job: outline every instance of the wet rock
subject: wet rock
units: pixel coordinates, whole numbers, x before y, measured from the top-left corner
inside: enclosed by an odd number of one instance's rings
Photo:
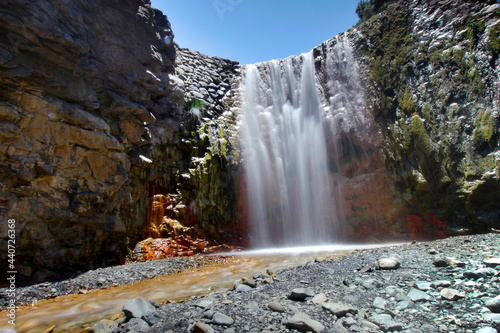
[[[453,289],[443,288],[440,293],[441,297],[447,300],[451,301],[455,301],[457,300],[465,297],[465,294],[462,293],[454,289]]]
[[[234,324],[234,319],[226,315],[219,312],[215,312],[213,315],[212,319],[212,323],[216,324],[217,325],[221,325],[230,326]]]
[[[311,331],[315,333],[320,333],[324,331],[325,327],[319,322],[313,319],[307,314],[301,312],[297,312],[290,318],[284,322],[285,326],[290,329],[295,329],[301,332],[306,332]]]
[[[339,303],[327,302],[322,304],[323,308],[329,311],[333,314],[338,317],[342,317],[348,314],[348,313],[353,314],[354,314],[358,313],[358,309],[354,306],[342,303]]]
[[[296,301],[304,301],[306,298],[315,296],[315,294],[313,290],[309,288],[296,288],[292,290],[288,297],[290,299]]]
[[[154,306],[152,305],[150,300],[146,298],[136,298],[126,302],[122,309],[127,318],[140,318],[147,312],[155,312],[156,310]]]
[[[400,267],[400,263],[398,259],[394,257],[390,257],[386,258],[380,258],[378,261],[378,265],[379,269],[387,270],[391,270],[396,269]]]
[[[282,313],[286,311],[285,307],[281,304],[275,301],[268,303],[268,308],[272,311],[280,313]]]

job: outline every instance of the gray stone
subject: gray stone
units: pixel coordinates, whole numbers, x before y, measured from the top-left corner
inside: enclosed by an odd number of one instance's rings
[[[475,280],[481,278],[487,278],[487,277],[495,275],[496,271],[494,269],[490,268],[483,268],[476,270],[472,270],[466,271],[463,273],[464,277]]]
[[[215,312],[212,318],[212,323],[216,324],[217,325],[223,325],[230,326],[234,324],[234,319],[224,314],[217,312]]]
[[[496,313],[500,313],[500,295],[494,298],[490,299],[485,302],[485,305],[491,312]]]
[[[319,333],[324,331],[325,327],[319,322],[313,319],[307,314],[301,312],[297,312],[290,318],[284,322],[285,326],[290,329],[295,329],[301,332],[306,332],[311,331],[315,333]]]
[[[344,327],[340,321],[338,321],[334,323],[333,327],[333,331],[330,332],[341,333],[349,333],[349,330]]]
[[[425,301],[431,299],[430,295],[424,292],[414,288],[412,288],[408,294],[407,296],[414,302],[423,301]]]
[[[237,286],[236,284],[235,291],[238,292],[247,292],[253,290],[253,288],[247,285],[243,284],[238,284]]]
[[[98,323],[92,326],[91,327],[89,331],[91,333],[109,333],[113,328],[113,324],[115,324],[111,321],[105,319],[98,322]]]
[[[315,295],[312,300],[311,300],[313,304],[320,305],[324,303],[328,300],[326,295],[324,293],[320,293],[320,294]]]
[[[148,311],[142,315],[141,318],[143,320],[148,323],[148,325],[152,326],[159,322],[160,318],[161,319],[157,312],[154,312]]]
[[[375,279],[366,279],[361,282],[362,286],[366,288],[367,289],[374,289],[383,287],[384,285],[383,283]]]
[[[378,261],[378,265],[380,269],[387,270],[391,270],[396,269],[400,267],[400,263],[398,259],[394,257],[390,257],[386,258],[380,258]]]
[[[126,325],[126,329],[128,332],[141,333],[146,333],[150,331],[150,326],[144,320],[137,318],[132,318]]]
[[[433,263],[434,266],[439,267],[445,267],[449,266],[449,264],[447,260],[445,259],[440,258],[440,259],[435,260]]]
[[[338,317],[342,317],[349,313],[354,314],[358,313],[358,309],[354,306],[342,303],[325,302],[322,305],[323,308],[329,311],[333,314]]]
[[[369,318],[368,320],[373,323],[379,326],[384,332],[393,331],[399,331],[403,329],[402,324],[397,322],[393,321],[391,316],[387,314],[379,314],[381,315],[376,315]]]
[[[475,332],[476,333],[497,333],[497,330],[491,327],[484,327],[480,329]]]
[[[248,286],[252,288],[256,288],[257,286],[257,282],[254,280],[246,280],[242,282],[244,283],[243,284]]]
[[[441,281],[436,281],[432,282],[432,287],[435,288],[446,287],[444,288],[451,286],[451,282],[446,280],[439,280]]]
[[[425,324],[421,326],[420,329],[421,332],[429,333],[433,333],[438,332],[438,329],[432,325],[428,324]]]
[[[433,284],[430,282],[421,281],[417,281],[415,284],[415,287],[419,289],[419,290],[426,291],[433,289]]]
[[[386,307],[387,302],[386,300],[382,298],[377,296],[374,300],[373,303],[373,307],[384,310]]]
[[[272,311],[282,313],[286,311],[285,307],[281,304],[275,301],[273,301],[268,304],[268,308]]]
[[[484,264],[489,267],[493,267],[500,266],[500,258],[489,258],[491,259],[484,260]]]
[[[296,301],[304,301],[306,298],[315,296],[315,294],[313,290],[309,288],[296,288],[294,289],[293,289],[288,297],[290,299]]]
[[[147,311],[153,312],[157,311],[153,305],[152,305],[150,300],[146,298],[138,298],[127,301],[123,307],[122,311],[123,311],[127,318],[141,318]]]
[[[379,326],[371,322],[366,320],[363,320],[359,322],[359,326],[362,328],[363,328],[371,330],[375,330],[379,329]]]
[[[213,301],[206,299],[204,299],[194,304],[194,306],[204,309],[207,309],[212,307],[213,303]]]
[[[413,308],[415,304],[410,300],[404,300],[400,302],[395,306],[395,309],[401,311],[405,310],[409,308]]]

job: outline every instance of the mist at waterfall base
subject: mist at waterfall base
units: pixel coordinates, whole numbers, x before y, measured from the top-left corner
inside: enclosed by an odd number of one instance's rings
[[[250,240],[252,248],[301,247],[342,243],[340,225],[344,216],[342,177],[339,172],[340,154],[339,134],[360,131],[360,136],[367,123],[365,102],[358,69],[348,38],[337,37],[324,47],[327,67],[322,76],[327,78],[327,84],[320,85],[313,52],[278,60],[246,66],[243,85],[243,152],[248,188],[250,228]]]

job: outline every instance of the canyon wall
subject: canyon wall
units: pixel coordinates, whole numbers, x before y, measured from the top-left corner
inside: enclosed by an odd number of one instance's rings
[[[406,224],[410,236],[426,235],[432,237],[467,232],[499,231],[500,159],[499,143],[500,69],[499,53],[500,9],[497,1],[443,1],[421,0],[417,1],[403,1],[390,5],[386,11],[375,16],[355,29],[348,32],[356,46],[358,58],[366,71],[367,88],[373,115],[380,129],[385,166],[408,211]]]
[[[54,274],[124,262],[129,250],[155,228],[147,218],[157,195],[165,195],[168,202],[163,213],[173,219],[182,218],[201,228],[194,233],[217,239],[224,228],[219,225],[234,220],[235,185],[230,175],[237,163],[236,144],[229,135],[236,116],[230,111],[234,100],[231,91],[237,63],[178,48],[173,42],[174,36],[167,18],[147,1],[9,1],[2,1],[0,27],[0,166],[1,170],[0,211],[2,218],[0,233],[0,248],[7,248],[7,219],[16,219],[17,258],[20,277],[43,279]],[[7,251],[2,251],[1,263],[5,266]],[[160,235],[169,225],[156,226]]]
[[[21,277],[42,279],[62,273],[124,262],[138,241],[148,238],[176,238],[181,248],[202,250],[208,245],[245,246],[247,234],[246,182],[239,143],[241,69],[237,63],[177,47],[168,19],[146,0],[46,1],[3,0],[0,9],[0,217],[0,248],[6,248],[7,219],[16,219],[17,255]],[[407,239],[441,237],[454,233],[498,230],[500,206],[499,165],[500,11],[495,1],[402,1],[353,29],[313,49],[316,74],[325,97],[340,110],[364,110],[365,121],[342,124],[342,112],[330,111],[333,126],[328,129],[332,173],[342,206],[342,235],[351,240],[374,241],[398,238]],[[342,76],[341,67],[355,66],[360,78],[357,84]],[[332,95],[326,75],[336,75],[343,95]],[[353,53],[335,53],[337,43],[349,43]],[[1,252],[0,263],[6,264],[6,251]],[[351,95],[355,88],[361,95]]]

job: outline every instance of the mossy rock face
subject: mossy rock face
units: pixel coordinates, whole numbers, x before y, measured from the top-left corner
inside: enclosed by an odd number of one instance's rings
[[[499,65],[500,36],[500,9],[486,10],[487,2],[465,2],[456,8],[446,1],[434,3],[402,1],[388,6],[386,10],[370,18],[351,31],[350,35],[356,46],[356,53],[369,78],[366,82],[373,99],[373,111],[384,138],[386,166],[393,178],[402,197],[414,211],[444,218],[452,225],[457,224],[471,225],[474,230],[485,230],[495,226],[499,210],[486,193],[491,190],[494,197],[500,183],[499,118],[498,105],[500,98],[498,83],[500,79],[497,69]],[[475,187],[470,184],[475,181],[480,183]],[[432,19],[427,13],[435,13]]]

